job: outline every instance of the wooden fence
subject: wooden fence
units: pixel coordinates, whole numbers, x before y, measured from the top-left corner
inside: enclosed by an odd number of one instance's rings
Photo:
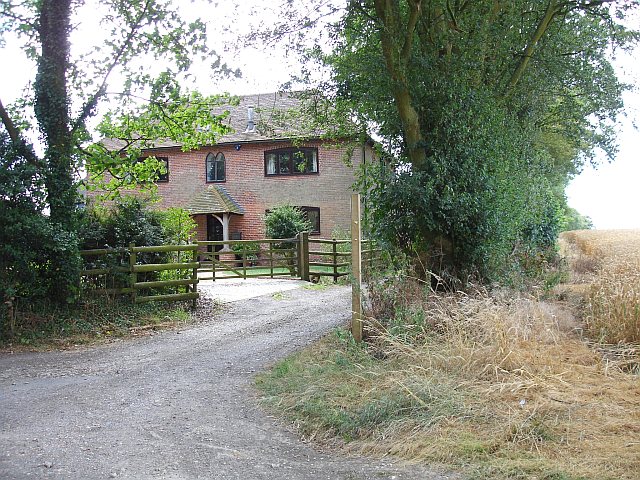
[[[199,278],[205,280],[219,280],[241,278],[288,276],[297,277],[308,281],[314,277],[328,276],[336,280],[350,274],[351,258],[351,240],[309,238],[309,233],[302,233],[297,238],[285,239],[235,240],[221,241],[199,241],[201,266],[199,270]],[[363,244],[363,265],[368,268],[381,261],[381,252],[371,241],[365,240]],[[203,251],[202,247],[206,247],[207,251]],[[215,252],[218,247],[223,249]]]
[[[194,307],[198,294],[197,290],[198,278],[197,244],[152,246],[137,246],[130,244],[128,248],[85,250],[80,252],[85,262],[85,268],[81,273],[81,288],[89,294],[108,295],[130,295],[133,302],[138,303],[153,301],[177,301],[192,300]]]
[[[269,277],[273,278],[277,276],[299,276],[300,256],[299,247],[300,242],[298,238],[285,239],[234,240],[226,241],[198,241],[200,264],[199,277],[204,280],[217,280],[237,278]],[[222,249],[216,251],[217,247]]]
[[[186,245],[138,246],[131,244],[126,248],[86,250],[81,252],[85,265],[82,275],[81,286],[86,293],[100,295],[129,295],[135,303],[154,301],[178,301],[191,300],[195,303],[198,296],[197,287],[199,280],[219,280],[235,278],[243,278],[289,276],[309,281],[312,277],[329,276],[336,281],[341,277],[350,275],[351,262],[351,242],[347,240],[309,238],[308,233],[304,233],[295,238],[286,239],[233,240],[225,241],[201,241]],[[372,266],[380,261],[380,251],[370,241],[363,241],[362,261],[363,267]]]

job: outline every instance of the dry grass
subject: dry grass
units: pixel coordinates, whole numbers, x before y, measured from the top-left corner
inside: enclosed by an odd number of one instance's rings
[[[578,302],[545,300],[509,291],[497,292],[478,291],[471,294],[433,294],[412,281],[397,279],[373,287],[368,343],[358,347],[343,334],[330,338],[280,365],[259,381],[269,402],[292,419],[305,435],[325,442],[346,441],[346,448],[358,453],[391,454],[414,461],[438,462],[462,471],[467,478],[572,479],[640,479],[640,387],[637,343],[602,344],[584,335],[601,340],[597,325],[608,324],[607,335],[622,335],[610,325],[616,324],[624,335],[635,330],[626,309],[637,300],[637,260],[640,255],[640,232],[584,232],[564,234],[562,248],[572,267],[572,284],[564,286],[563,299],[570,292],[590,314],[585,328]],[[595,308],[596,299],[609,307],[605,316]]]
[[[465,392],[464,415],[456,414],[432,425],[422,425],[411,418],[356,446],[365,451],[388,452],[409,458],[436,460],[453,463],[479,456],[487,468],[508,472],[531,470],[562,472],[573,477],[596,478],[637,478],[640,471],[640,383],[637,376],[627,374],[577,337],[574,332],[577,323],[570,312],[559,306],[524,297],[477,295],[430,296],[421,303],[422,319],[409,337],[391,333],[394,327],[378,330],[374,344],[386,357],[398,359],[404,367],[389,374],[391,379],[404,385],[442,384],[443,379]],[[398,441],[407,435],[412,441]]]

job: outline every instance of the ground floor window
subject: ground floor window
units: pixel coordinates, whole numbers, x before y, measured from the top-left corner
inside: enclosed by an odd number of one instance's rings
[[[309,233],[313,233],[320,234],[320,209],[317,207],[309,207],[303,206],[299,207],[305,215],[308,221],[310,222],[312,229]]]

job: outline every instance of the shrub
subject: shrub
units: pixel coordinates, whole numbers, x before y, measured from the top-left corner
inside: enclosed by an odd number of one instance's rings
[[[132,241],[138,246],[144,246],[187,243],[191,238],[196,224],[185,210],[174,208],[163,211],[150,210],[143,200],[133,197],[124,197],[117,200],[111,209],[99,206],[94,206],[86,211],[81,222],[80,235],[83,249],[110,248],[126,248]],[[138,254],[137,259],[139,263],[162,263],[168,261],[180,261],[181,252],[170,252],[168,253],[146,253]],[[100,257],[95,262],[87,266],[95,268],[122,266],[127,262],[125,256],[115,253],[111,255]],[[140,282],[160,279],[166,280],[184,277],[183,272],[177,271],[139,273]],[[113,283],[109,287],[121,287],[126,285],[128,274],[122,273],[113,275],[111,279]]]
[[[165,210],[156,212],[156,215],[158,215],[165,239],[168,243],[173,245],[186,244],[190,242],[194,239],[197,225],[187,210],[179,208],[172,207]]]
[[[259,242],[245,242],[247,243],[233,244],[230,249],[236,254],[236,260],[242,260],[244,258],[251,263],[255,263],[258,259],[260,255],[261,247]]]
[[[269,238],[276,239],[288,239],[293,238],[302,232],[311,231],[312,227],[310,223],[306,218],[304,212],[298,208],[290,205],[281,205],[270,210],[265,217],[266,234]],[[283,250],[287,267],[293,275],[295,270],[294,261],[294,243],[290,241],[288,242],[282,242],[273,244],[273,248]]]
[[[286,239],[293,238],[301,232],[311,231],[312,227],[310,223],[305,216],[304,212],[298,208],[290,205],[281,205],[270,210],[265,217],[266,234],[269,238],[278,239]]]

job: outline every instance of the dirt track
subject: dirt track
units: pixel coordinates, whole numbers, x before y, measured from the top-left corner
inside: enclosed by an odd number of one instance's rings
[[[7,355],[0,355],[0,478],[5,480],[31,478],[80,479],[351,479],[439,479],[450,478],[416,467],[402,467],[386,461],[344,457],[319,451],[302,442],[259,408],[251,385],[253,373],[349,320],[349,287],[334,287],[324,291],[294,290],[286,292],[280,301],[269,295],[227,305],[222,314],[195,327],[76,351]]]

